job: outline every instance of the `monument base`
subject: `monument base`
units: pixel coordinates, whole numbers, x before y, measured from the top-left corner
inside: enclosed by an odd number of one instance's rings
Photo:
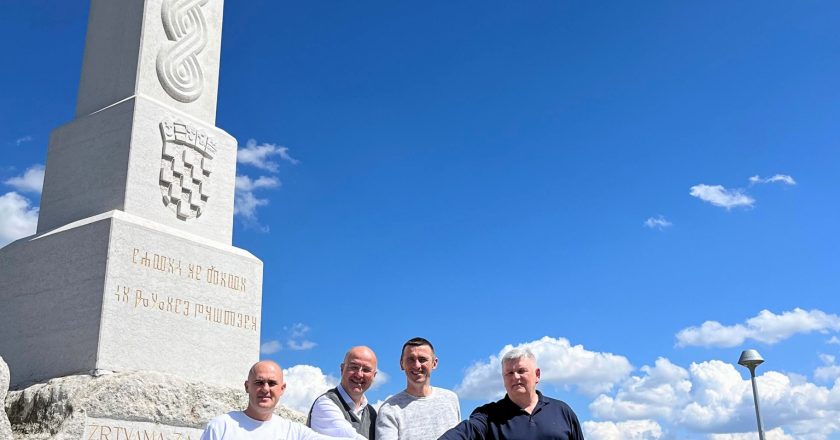
[[[198,440],[205,425],[213,417],[231,411],[244,409],[249,401],[243,387],[237,389],[187,380],[172,375],[154,372],[111,373],[103,376],[79,375],[51,379],[46,383],[33,385],[23,390],[9,392],[5,407],[12,428],[14,440],[194,440]],[[279,405],[275,412],[278,416],[301,423],[305,421],[305,415]]]
[[[241,387],[243,375],[259,357],[262,262],[246,251],[172,228],[120,211],[109,211],[48,232],[16,241],[0,250],[0,352],[9,365],[12,389],[70,374],[145,370],[175,374],[195,380],[232,387]]]

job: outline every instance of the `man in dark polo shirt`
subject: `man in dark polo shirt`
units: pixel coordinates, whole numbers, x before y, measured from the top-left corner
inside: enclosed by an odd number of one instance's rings
[[[445,433],[439,440],[584,440],[579,420],[571,408],[564,402],[544,396],[535,389],[541,375],[535,357],[529,349],[514,349],[507,352],[502,359],[502,374],[507,395],[501,400],[484,405],[476,409],[470,417]]]
[[[364,393],[373,383],[377,370],[377,360],[375,354],[370,348],[363,346],[358,346],[350,349],[346,354],[344,360],[340,365],[341,379],[339,386],[328,391],[316,399],[310,411],[307,421],[307,425],[317,432],[328,436],[351,438],[358,440],[374,440],[375,435],[376,415],[375,409],[368,403]]]

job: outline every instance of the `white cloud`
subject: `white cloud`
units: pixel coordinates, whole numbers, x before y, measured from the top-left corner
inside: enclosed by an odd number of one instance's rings
[[[584,431],[585,438],[589,440],[638,440],[657,439],[661,438],[663,434],[661,426],[655,421],[651,420],[630,420],[621,422],[602,422],[586,421],[582,423]]]
[[[633,368],[625,357],[607,353],[588,351],[581,345],[572,346],[568,340],[563,338],[553,338],[546,336],[541,339],[517,345],[529,349],[536,355],[541,372],[541,383],[564,387],[574,387],[586,394],[595,394],[609,390],[613,385],[627,376]],[[501,376],[500,360],[502,355],[515,346],[507,345],[500,350],[498,354],[491,355],[486,362],[478,362],[468,368],[460,384],[455,388],[461,398],[480,400],[497,399],[505,394]]]
[[[840,365],[835,364],[835,356],[824,354],[820,354],[819,357],[824,365],[815,369],[814,378],[817,380],[825,382],[833,382],[839,378],[840,378]]]
[[[717,206],[729,209],[740,206],[747,207],[751,207],[756,201],[739,189],[728,189],[720,185],[710,185],[700,184],[691,187],[690,195]]]
[[[757,434],[756,430],[751,432],[720,434],[713,434],[709,435],[709,440],[754,440],[757,438]],[[786,434],[783,429],[779,427],[765,432],[765,438],[768,440],[792,440],[795,438]]]
[[[276,353],[282,349],[282,343],[277,340],[271,340],[264,343],[260,345],[260,353],[268,355]]]
[[[44,177],[44,165],[37,164],[27,169],[22,176],[13,177],[3,182],[19,191],[31,193],[40,194],[42,190]]]
[[[239,149],[237,153],[237,162],[244,164],[251,165],[257,168],[273,172],[277,172],[279,168],[279,163],[271,159],[275,156],[294,165],[298,164],[299,161],[290,156],[287,147],[279,146],[267,143],[259,144],[253,139],[249,139],[246,143],[246,146]]]
[[[34,138],[32,136],[26,135],[15,140],[15,142],[16,146],[20,146],[22,144],[26,142],[30,142],[34,140]]]
[[[672,226],[672,223],[666,219],[661,215],[657,217],[650,217],[644,221],[644,226],[645,226],[651,229],[657,229],[662,230],[668,227]]]
[[[658,358],[653,367],[643,366],[640,370],[646,375],[642,376],[633,376],[627,379],[613,397],[602,394],[595,399],[590,405],[592,412],[602,418],[610,420],[640,419],[651,418],[671,418],[673,409],[688,399],[691,388],[688,371],[672,363],[668,359]]]
[[[258,198],[254,193],[256,190],[279,187],[281,184],[277,178],[268,176],[261,176],[254,180],[247,176],[239,175],[235,179],[235,194],[234,215],[240,215],[249,220],[256,221],[256,211],[258,207],[267,205],[270,200],[263,198]]]
[[[320,368],[308,365],[296,365],[292,367],[284,370],[284,379],[287,385],[284,395],[281,398],[280,403],[286,406],[304,413],[308,412],[312,404],[316,398],[327,390],[336,386],[339,382],[338,378],[323,373]]]
[[[14,192],[10,192],[0,196],[0,246],[4,246],[9,243],[20,238],[34,234],[36,230],[38,218],[38,207],[32,207],[28,199]]]
[[[750,380],[741,376],[747,371],[734,365],[717,360],[693,363],[686,370],[661,357],[654,367],[643,367],[640,375],[631,376],[618,387],[613,395],[602,394],[591,403],[589,408],[594,417],[617,423],[633,420],[653,420],[670,432],[710,433],[710,438],[727,439],[740,439],[740,433],[755,432],[755,417]],[[832,388],[818,386],[797,375],[768,371],[757,377],[765,427],[776,431],[775,438],[784,439],[789,438],[822,440],[840,431],[840,381],[835,382]],[[609,425],[602,425],[602,429],[609,435]]]
[[[389,382],[391,376],[381,369],[377,369],[377,373],[374,381],[370,389],[376,389]]]
[[[840,338],[836,337],[838,336],[833,336],[827,341],[826,342],[827,344],[840,345]]]
[[[303,323],[295,323],[288,329],[290,338],[299,338],[304,336],[311,331],[311,327],[310,327]]]
[[[762,343],[773,344],[797,334],[817,332],[840,331],[840,317],[817,310],[806,311],[798,307],[793,310],[777,315],[767,310],[762,310],[757,316],[747,319],[745,323],[726,326],[716,321],[706,321],[699,327],[694,326],[679,331],[676,336],[678,346],[731,347],[740,345],[748,338]]]
[[[307,339],[306,340],[306,335],[310,332],[311,328],[303,323],[296,323],[289,327],[284,327],[284,330],[288,332],[289,338],[286,342],[286,346],[291,350],[300,351],[308,350],[314,348],[317,344]]]
[[[287,347],[292,350],[299,351],[303,351],[308,350],[313,348],[318,345],[314,342],[307,340],[302,340],[298,341],[294,340],[288,340],[287,343]]]
[[[762,178],[757,175],[750,177],[749,180],[751,184],[762,184],[779,182],[783,183],[787,185],[796,185],[796,182],[792,176],[781,174],[777,174],[773,176],[768,178]]]

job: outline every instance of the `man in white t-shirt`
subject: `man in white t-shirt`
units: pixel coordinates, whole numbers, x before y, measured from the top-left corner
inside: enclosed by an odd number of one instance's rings
[[[399,367],[405,372],[407,385],[405,390],[387,399],[381,406],[378,412],[375,435],[376,440],[435,440],[448,430],[459,423],[461,418],[458,398],[456,394],[449,390],[432,386],[430,382],[431,372],[437,367],[438,361],[431,343],[423,338],[412,338],[403,345]]]
[[[273,412],[286,387],[282,370],[278,364],[272,361],[262,361],[255,364],[250,370],[244,385],[249,397],[248,408],[244,411],[235,411],[215,417],[208,424],[200,440],[333,440],[333,438],[316,433],[304,425],[276,416]]]

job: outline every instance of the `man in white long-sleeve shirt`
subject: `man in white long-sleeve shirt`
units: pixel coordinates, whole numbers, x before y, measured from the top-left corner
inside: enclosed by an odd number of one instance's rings
[[[343,361],[340,365],[341,381],[337,387],[329,390],[316,399],[310,411],[307,421],[307,425],[317,432],[330,436],[351,437],[357,440],[374,440],[375,434],[376,410],[368,404],[364,393],[373,383],[377,370],[377,360],[375,354],[369,347],[359,346],[350,349],[346,354]]]
[[[245,382],[245,389],[249,397],[248,407],[243,411],[233,411],[213,418],[208,424],[200,440],[334,440],[333,438],[315,432],[302,424],[279,417],[273,414],[275,408],[286,387],[282,370],[278,364],[272,361],[262,361],[255,364],[251,369]]]
[[[407,385],[405,390],[387,399],[379,409],[376,426],[376,440],[435,440],[452,427],[460,422],[460,411],[458,398],[455,393],[449,390],[431,386],[430,377],[438,362],[432,344],[424,338],[412,338],[403,345],[400,362],[401,369],[405,372]]]

